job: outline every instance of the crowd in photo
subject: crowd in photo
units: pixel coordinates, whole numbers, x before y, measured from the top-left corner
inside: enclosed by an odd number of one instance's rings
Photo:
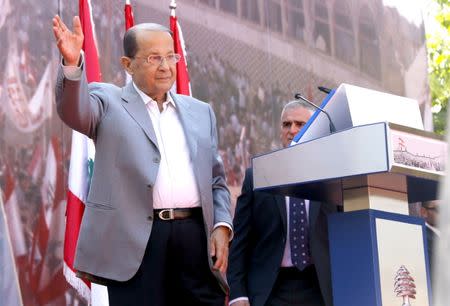
[[[283,93],[277,84],[270,85],[252,82],[245,72],[239,71],[223,60],[216,54],[212,53],[206,58],[200,58],[193,54],[189,54],[188,65],[193,96],[211,104],[216,114],[219,139],[219,147],[227,173],[227,183],[231,186],[240,186],[246,168],[250,166],[251,158],[256,154],[260,154],[279,147],[277,134],[280,114],[284,103],[290,100],[291,93]]]

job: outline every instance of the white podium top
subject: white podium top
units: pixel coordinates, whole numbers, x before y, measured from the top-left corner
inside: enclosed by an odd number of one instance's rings
[[[444,175],[447,152],[447,144],[439,137],[431,133],[384,122],[380,122],[347,129],[330,135],[298,144],[290,147],[253,158],[253,170],[254,190],[262,189],[276,193],[294,196],[301,196],[314,200],[322,200],[330,197],[330,193],[336,198],[332,202],[339,202],[339,193],[342,188],[340,179],[344,178],[383,173],[393,173],[407,177],[408,183],[408,197],[413,201],[436,199],[436,193],[438,182]]]
[[[322,103],[321,107],[328,112],[335,126],[337,131],[339,131],[353,127],[380,122],[388,122],[421,130],[423,130],[423,126],[419,106],[416,100],[347,84],[341,84],[330,99]],[[322,113],[317,111],[311,118],[301,132],[301,137],[297,144],[330,134],[328,118]]]

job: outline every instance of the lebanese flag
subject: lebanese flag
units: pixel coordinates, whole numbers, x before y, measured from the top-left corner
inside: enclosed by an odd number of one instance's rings
[[[180,24],[179,24],[175,13],[176,3],[173,7],[171,4],[170,28],[173,33],[174,43],[174,52],[181,55],[181,60],[177,64],[176,93],[186,95],[191,95],[191,89],[189,75],[187,67],[185,44]]]
[[[86,73],[88,82],[101,82],[101,73],[99,60],[98,56],[97,45],[95,35],[95,26],[92,17],[91,0],[79,0],[79,12],[84,38],[83,49],[85,53],[85,57]]]
[[[103,298],[94,302],[94,292],[91,293],[91,284],[89,281],[76,277],[76,272],[74,268],[74,260],[81,222],[84,211],[84,204],[86,200],[89,188],[90,177],[95,153],[95,148],[93,142],[84,135],[73,130],[72,138],[71,155],[68,184],[66,216],[66,222],[64,246],[64,274],[69,284],[76,289],[83,298],[94,305],[107,305]],[[95,37],[95,33],[90,0],[79,0],[79,12],[84,38],[83,49],[85,53],[85,64],[86,74],[88,82],[96,82],[101,81],[101,74]]]

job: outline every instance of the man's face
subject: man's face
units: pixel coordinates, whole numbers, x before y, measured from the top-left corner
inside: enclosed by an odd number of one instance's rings
[[[137,34],[136,38],[137,42],[138,50],[135,56],[132,60],[130,67],[132,71],[133,80],[140,89],[152,98],[156,100],[167,93],[175,82],[176,76],[176,64],[171,63],[164,59],[161,64],[151,64],[146,61],[149,55],[163,56],[163,57],[174,54],[173,39],[168,32],[141,30]]]
[[[306,123],[309,119],[311,115],[311,111],[303,107],[296,107],[294,108],[289,108],[285,110],[282,114],[281,119],[281,131],[280,136],[283,147],[288,147],[294,137]]]
[[[427,223],[433,226],[437,225],[438,214],[439,210],[439,202],[440,201],[437,200],[433,201],[428,201],[426,207],[421,207],[421,214]]]

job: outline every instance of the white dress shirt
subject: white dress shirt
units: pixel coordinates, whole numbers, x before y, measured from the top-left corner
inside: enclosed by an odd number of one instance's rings
[[[188,146],[182,125],[177,114],[176,106],[169,93],[167,96],[167,101],[163,103],[163,110],[160,112],[157,102],[152,99],[142,91],[133,83],[135,89],[141,97],[146,107],[152,123],[156,136],[161,157],[158,173],[155,184],[153,188],[153,209],[178,208],[185,208],[200,207],[200,197],[196,181],[194,174]]]

